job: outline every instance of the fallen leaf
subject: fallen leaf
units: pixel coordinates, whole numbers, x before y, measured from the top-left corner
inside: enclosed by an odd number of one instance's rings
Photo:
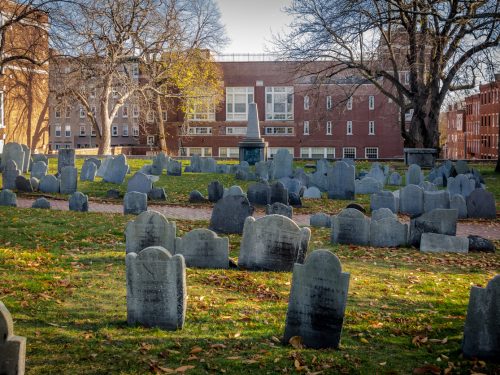
[[[183,373],[191,369],[193,369],[196,367],[191,365],[186,365],[175,369],[175,371],[179,373]]]
[[[365,338],[363,336],[361,339],[360,337],[360,342],[367,344],[370,342]]]
[[[420,367],[414,369],[413,372],[414,375],[424,375],[429,374],[436,375],[440,375],[441,371],[440,367],[433,365],[430,364]]]
[[[202,352],[204,350],[201,347],[197,346],[196,346],[192,348],[190,352],[190,354],[194,354]]]
[[[289,344],[293,346],[296,349],[302,349],[303,347],[302,337],[300,336],[294,336],[289,339]]]

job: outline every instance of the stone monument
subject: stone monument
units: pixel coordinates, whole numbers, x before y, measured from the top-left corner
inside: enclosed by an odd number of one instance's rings
[[[251,165],[255,165],[257,162],[266,160],[267,148],[267,143],[260,137],[260,131],[257,107],[257,103],[249,103],[247,131],[246,137],[238,144],[239,150],[239,157],[240,163],[246,161]]]

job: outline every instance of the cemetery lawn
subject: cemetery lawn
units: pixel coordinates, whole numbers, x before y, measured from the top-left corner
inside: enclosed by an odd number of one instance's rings
[[[303,349],[281,344],[292,273],[252,272],[232,270],[187,269],[188,305],[184,330],[174,332],[126,326],[126,299],[124,226],[133,216],[55,211],[0,207],[0,297],[13,315],[16,334],[27,337],[27,374],[163,374],[176,373],[199,374],[254,374],[301,373],[320,374],[350,373],[379,374],[500,373],[500,365],[463,359],[459,353],[470,288],[474,285],[484,286],[500,269],[500,254],[422,254],[414,249],[377,249],[366,247],[329,245],[329,230],[312,228],[310,249],[328,248],[339,256],[344,270],[352,274],[340,350],[319,350]],[[207,227],[207,222],[177,221],[177,236],[197,227]],[[237,260],[241,236],[230,235],[231,259]]]

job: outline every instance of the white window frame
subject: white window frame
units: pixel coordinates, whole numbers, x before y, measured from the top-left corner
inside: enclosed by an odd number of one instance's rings
[[[310,106],[310,97],[307,95],[305,95],[304,98],[304,110],[309,110]]]
[[[265,101],[266,105],[266,120],[286,121],[290,121],[294,119],[294,93],[293,86],[270,86],[265,88],[266,97]],[[284,105],[285,108],[284,111],[276,111],[276,105]],[[283,97],[287,99],[285,101],[281,100],[276,100],[283,98]]]
[[[123,125],[122,128],[122,136],[124,137],[128,137],[129,135],[129,126],[127,125]]]
[[[135,126],[132,129],[133,138],[134,137],[139,137],[139,127]]]
[[[353,135],[353,126],[352,121],[347,121],[346,126],[346,135]]]
[[[186,114],[186,118],[190,121],[215,121],[215,102],[213,96],[205,96],[198,99],[189,105],[188,106],[188,110]]]
[[[239,148],[237,147],[219,147],[218,152],[219,157],[235,158],[239,158]]]
[[[122,118],[128,118],[129,113],[129,109],[128,105],[123,105],[121,109],[122,113]]]
[[[79,109],[79,115],[80,119],[84,119],[86,116],[86,112],[83,106],[80,106]]]
[[[326,108],[327,110],[331,110],[333,107],[333,102],[331,94],[330,96],[329,94],[326,98]]]
[[[352,110],[353,106],[353,98],[352,96],[348,98],[346,105],[347,110]]]
[[[304,121],[303,126],[303,135],[309,135],[310,128],[309,127],[309,121]]]
[[[343,147],[343,149],[342,154],[344,159],[356,159],[356,147]],[[352,151],[353,151],[354,157],[347,156],[348,151],[350,155],[352,155]]]
[[[54,110],[54,116],[55,118],[60,119],[62,115],[61,108],[61,106],[56,106]]]
[[[147,138],[147,145],[150,146],[154,146],[155,136],[153,135],[148,135]]]
[[[254,102],[254,87],[226,87],[226,121],[243,121],[248,120],[248,111],[250,103]],[[236,111],[237,104],[240,108],[244,104],[244,111]],[[236,99],[242,99],[244,96],[244,101],[238,100]]]
[[[188,127],[187,132],[188,135],[195,136],[211,136],[212,134],[212,127]]]
[[[55,125],[54,133],[55,137],[61,137],[62,135],[62,126],[60,125]]]
[[[225,130],[225,135],[234,136],[245,136],[247,133],[247,127],[226,127]]]
[[[64,136],[67,138],[71,137],[71,125],[65,125],[65,132]],[[69,128],[69,132],[68,130]]]
[[[112,129],[111,136],[114,137],[118,137],[119,133],[118,135],[118,127],[117,125],[113,125],[111,131]]]
[[[316,159],[319,158],[328,158],[332,159],[335,158],[335,147],[323,147],[319,146],[321,147],[301,147],[300,150],[300,158]],[[322,154],[320,156],[313,156],[313,150],[322,150]],[[330,155],[329,155],[328,151],[332,151]],[[319,155],[319,153],[314,154]]]
[[[212,156],[212,148],[210,147],[181,147],[179,150],[179,156],[186,156],[199,155],[202,157],[208,156]],[[201,154],[197,152],[193,152],[190,150],[198,150],[202,153]]]
[[[119,96],[119,94],[116,88],[113,87],[112,90],[112,98],[117,99]]]
[[[132,113],[133,118],[139,118],[140,113],[139,108],[139,106],[137,105],[133,105],[133,115]]]
[[[294,134],[294,128],[292,127],[265,127],[264,130],[265,135],[272,136],[293,136]],[[282,132],[281,129],[286,129]]]
[[[166,122],[167,120],[168,122],[168,111],[164,110],[163,112],[162,110],[162,121]]]
[[[326,124],[326,135],[332,135],[332,121],[327,121]]]
[[[368,126],[368,135],[375,135],[375,121],[369,121]]]
[[[153,123],[155,119],[154,112],[153,110],[149,110],[147,113],[146,117],[146,121],[149,123]]]
[[[368,97],[369,105],[369,110],[374,110],[375,106],[375,96],[371,95]]]
[[[365,159],[378,159],[379,153],[379,148],[377,147],[365,147]],[[371,151],[376,151],[376,157],[370,157],[368,156]]]
[[[97,134],[96,129],[95,131],[94,126],[91,125],[91,137],[95,137]]]
[[[80,125],[79,132],[79,136],[85,136],[86,134],[86,129],[85,125]]]
[[[70,106],[66,106],[65,109],[65,118],[71,118],[71,108]]]

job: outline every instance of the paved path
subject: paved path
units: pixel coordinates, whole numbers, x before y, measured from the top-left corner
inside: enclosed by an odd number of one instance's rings
[[[197,220],[210,220],[212,209],[204,207],[192,207],[168,205],[148,205],[148,209],[154,210],[163,214],[168,218],[174,219]],[[494,240],[500,240],[500,220],[494,221],[462,221],[457,224],[457,235],[465,236],[470,235],[477,235]],[[89,211],[94,212],[115,213],[119,214],[123,213],[123,206],[118,204],[104,203],[89,201]],[[68,201],[49,199],[52,209],[61,210],[68,210]],[[296,214],[293,218],[296,223],[300,225],[308,225],[310,214]],[[17,198],[18,207],[25,208],[29,208],[35,199],[21,198]],[[259,217],[264,216],[264,212],[257,212],[254,216]]]

